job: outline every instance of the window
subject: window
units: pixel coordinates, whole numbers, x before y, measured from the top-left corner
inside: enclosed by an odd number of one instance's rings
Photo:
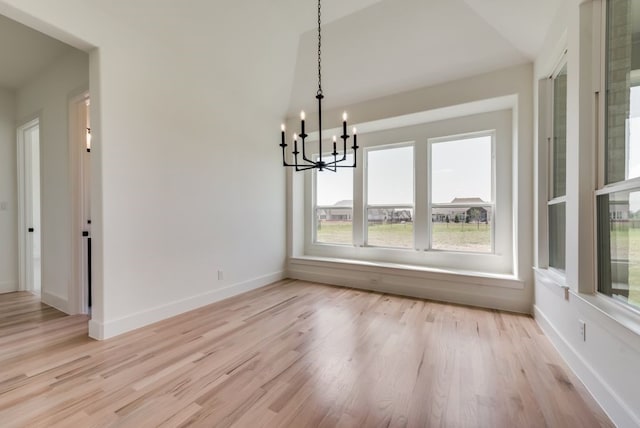
[[[367,158],[366,162],[367,204],[366,208],[367,218],[367,245],[374,246],[397,248],[414,248],[414,230],[413,226],[414,200],[413,146],[377,148],[366,151]]]
[[[450,139],[430,141],[431,153],[430,157],[431,207],[431,249],[438,250],[492,253],[492,230],[494,208],[493,197],[493,135],[477,135]]]
[[[604,162],[600,188],[597,192],[598,236],[598,291],[640,310],[640,52],[636,29],[640,26],[640,0],[623,1],[607,1],[605,84],[606,88],[605,113]]]
[[[298,248],[308,256],[391,263],[485,273],[512,274],[514,267],[513,226],[514,214],[512,208],[513,187],[512,160],[513,111],[506,108],[465,116],[399,127],[398,120],[389,120],[391,127],[358,134],[363,150],[356,169],[341,169],[336,173],[316,170],[304,175],[304,205],[296,207],[304,216],[304,242],[297,241]]]
[[[564,271],[565,267],[566,223],[566,171],[567,109],[567,69],[566,62],[552,78],[552,103],[551,130],[549,140],[549,162],[550,168],[547,210],[548,221],[549,267]]]
[[[315,213],[315,242],[330,244],[352,244],[353,226],[353,170],[349,168],[338,168],[338,172],[325,172],[316,174]],[[347,164],[353,164],[353,154],[347,154]]]

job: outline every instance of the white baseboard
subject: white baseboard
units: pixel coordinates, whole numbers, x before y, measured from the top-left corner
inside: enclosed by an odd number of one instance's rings
[[[136,313],[122,318],[101,323],[92,319],[89,323],[89,336],[95,339],[104,340],[165,319],[199,308],[254,289],[262,287],[285,278],[285,274],[281,271],[255,278],[244,282],[191,297]]]
[[[580,354],[553,325],[549,319],[536,304],[534,306],[534,318],[561,356],[589,391],[594,398],[617,426],[622,427],[640,427],[640,420],[599,374]]]
[[[60,296],[46,291],[41,291],[41,301],[49,306],[53,307],[65,313],[69,313],[68,308],[68,300]]]
[[[439,274],[436,278],[433,274],[414,272],[404,274],[397,269],[376,267],[370,268],[359,265],[352,266],[346,263],[290,261],[288,273],[290,278],[374,291],[479,307],[496,309],[527,314],[531,312],[531,299],[524,285],[520,288],[512,288],[499,285],[500,280],[496,279],[496,286],[491,286],[491,280],[479,276],[477,280],[470,276]]]
[[[5,282],[0,282],[0,294],[13,292],[18,291],[18,283],[14,281],[3,281]]]

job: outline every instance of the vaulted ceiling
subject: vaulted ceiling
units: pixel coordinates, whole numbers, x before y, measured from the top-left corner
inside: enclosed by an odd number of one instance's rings
[[[563,0],[361,0],[350,2],[335,0],[323,0],[323,7],[326,17],[323,21],[323,88],[328,108],[463,78],[519,64],[533,61],[539,52],[547,30]],[[310,23],[300,37],[295,73],[288,114],[293,115],[301,109],[314,111],[317,85],[317,36],[315,26],[315,2],[307,1],[299,19],[308,19]]]
[[[326,107],[334,107],[475,75],[535,60],[546,32],[563,0],[323,0],[323,84]],[[28,28],[0,15],[0,87],[16,88],[24,84],[54,59],[64,53],[69,46]],[[288,100],[289,114],[293,115],[301,109],[314,111],[317,82],[316,0],[276,0],[271,5],[291,17],[291,34],[299,40],[291,91],[282,95],[284,100]],[[229,1],[219,3],[221,11],[238,6]],[[175,8],[175,2],[163,1],[168,5]],[[109,3],[103,3],[100,8],[111,7]]]

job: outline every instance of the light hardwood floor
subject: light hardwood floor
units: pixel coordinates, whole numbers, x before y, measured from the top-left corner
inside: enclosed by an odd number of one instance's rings
[[[242,427],[275,426],[372,427],[384,426],[405,427],[588,427],[613,425],[565,365],[531,317],[288,280],[101,342],[87,339],[87,317],[73,316],[44,320],[36,327],[16,331],[15,324],[0,324],[0,427],[150,427],[163,426]]]
[[[0,336],[27,330],[39,326],[40,324],[53,319],[64,317],[67,315],[55,309],[40,302],[40,298],[29,292],[14,292],[12,293],[0,294]]]

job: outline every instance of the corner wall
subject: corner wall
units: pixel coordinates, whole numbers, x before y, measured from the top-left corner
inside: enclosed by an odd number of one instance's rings
[[[15,102],[15,95],[12,91],[0,88],[0,293],[18,291],[18,259],[17,226],[18,207],[17,198],[17,178],[16,145]]]

